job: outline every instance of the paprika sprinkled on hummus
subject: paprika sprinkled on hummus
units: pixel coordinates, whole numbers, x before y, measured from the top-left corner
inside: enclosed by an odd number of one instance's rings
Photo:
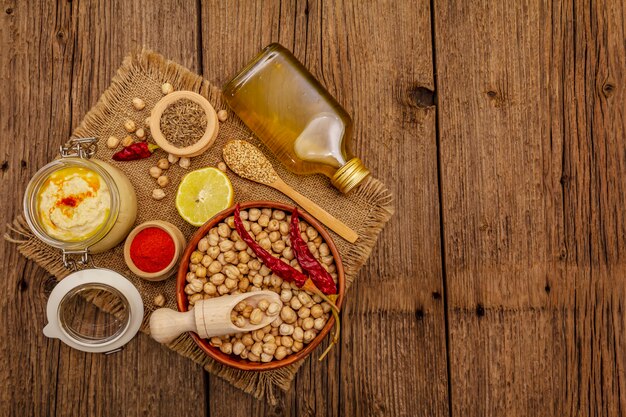
[[[110,189],[99,174],[86,168],[78,167],[67,167],[59,170],[51,174],[43,184],[38,195],[38,213],[47,234],[56,239],[67,241],[78,241],[86,239],[95,234],[104,224],[109,216],[111,205]]]

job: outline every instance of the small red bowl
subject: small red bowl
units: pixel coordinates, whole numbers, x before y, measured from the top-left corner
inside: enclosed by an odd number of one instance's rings
[[[209,356],[222,364],[246,371],[264,371],[276,369],[289,365],[306,357],[319,345],[332,328],[335,319],[331,316],[325,326],[315,338],[300,351],[288,356],[281,360],[275,360],[265,363],[248,361],[233,355],[225,354],[218,349],[210,345],[208,340],[200,338],[194,331],[189,333],[199,347]],[[234,206],[220,212],[199,228],[191,238],[182,256],[178,271],[176,287],[177,297],[177,303],[179,311],[184,312],[188,310],[188,298],[184,291],[191,253],[195,250],[200,240],[214,227],[234,213]],[[345,278],[343,265],[337,249],[330,235],[317,220],[304,211],[299,211],[299,215],[310,225],[315,228],[327,244],[334,258],[338,280],[338,297],[336,301],[337,308],[341,308],[345,291]],[[278,209],[289,213],[293,212],[293,206],[271,201],[251,201],[240,204],[241,209],[264,208]]]

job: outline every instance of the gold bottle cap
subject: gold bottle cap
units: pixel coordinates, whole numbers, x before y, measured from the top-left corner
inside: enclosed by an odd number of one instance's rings
[[[349,160],[346,164],[339,168],[332,178],[331,183],[343,193],[347,193],[355,187],[370,174],[369,170],[365,167],[360,159],[355,157]]]

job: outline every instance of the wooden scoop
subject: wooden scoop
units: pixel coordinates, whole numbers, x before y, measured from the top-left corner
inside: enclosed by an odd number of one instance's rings
[[[229,295],[197,301],[193,309],[186,312],[180,312],[166,308],[162,308],[153,312],[150,318],[150,330],[152,338],[161,343],[170,343],[184,332],[194,331],[202,338],[207,339],[213,337],[257,330],[269,324],[278,317],[265,315],[261,323],[255,325],[249,324],[244,327],[238,327],[233,324],[230,317],[231,312],[238,303],[244,300],[250,305],[255,306],[263,299],[282,305],[279,295],[271,291],[257,291],[234,295]]]
[[[350,243],[354,243],[358,238],[358,234],[348,226],[327,212],[315,203],[295,190],[280,178],[269,161],[257,147],[244,140],[231,140],[223,147],[223,156],[224,160],[231,170],[243,178],[263,184],[273,188],[281,192],[289,197],[321,222]]]

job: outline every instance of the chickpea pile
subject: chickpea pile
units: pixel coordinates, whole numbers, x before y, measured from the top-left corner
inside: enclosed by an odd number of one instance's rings
[[[249,324],[254,325],[260,324],[267,317],[274,317],[279,314],[282,306],[278,303],[272,303],[266,299],[260,300],[256,306],[250,304],[245,300],[238,303],[231,312],[231,319],[232,323],[241,328],[245,327]]]
[[[254,291],[269,290],[279,294],[283,305],[274,321],[259,330],[212,338],[209,343],[226,354],[235,355],[253,362],[268,362],[282,359],[303,349],[305,345],[311,342],[324,327],[330,316],[331,306],[318,296],[299,289],[295,284],[284,281],[258,260],[255,254],[240,237],[235,229],[234,218],[230,216],[213,228],[199,242],[196,250],[191,254],[185,289],[190,305],[194,305],[196,301],[228,294],[234,295]],[[260,245],[270,253],[301,271],[290,245],[289,234],[289,223],[292,217],[281,210],[253,209],[240,211],[244,226]],[[337,282],[337,274],[333,256],[317,230],[301,220],[300,231],[311,252]],[[236,317],[242,317],[254,311],[238,305],[232,319],[235,324]],[[262,314],[269,314],[270,302]]]

